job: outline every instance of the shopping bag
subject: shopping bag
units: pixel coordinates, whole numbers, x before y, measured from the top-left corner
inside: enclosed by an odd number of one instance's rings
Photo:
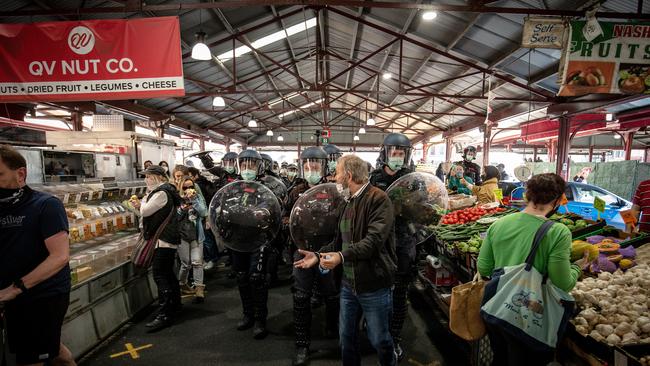
[[[136,244],[131,255],[131,261],[136,268],[147,268],[151,265],[156,244],[163,230],[167,225],[175,212],[173,208],[170,213],[159,227],[151,238],[147,240],[142,233],[139,236]]]
[[[480,314],[485,282],[481,279],[479,274],[477,273],[473,280],[467,283],[456,286],[452,288],[450,309],[449,316],[450,320],[449,325],[452,332],[463,339],[469,341],[474,341],[483,337],[486,333],[485,326]]]
[[[485,286],[483,304],[481,308],[481,315],[486,323],[500,328],[525,343],[531,350],[543,352],[552,351],[557,345],[565,330],[575,304],[573,297],[569,294],[553,285],[552,281],[535,269],[533,263],[536,253],[542,239],[554,222],[548,220],[540,227],[535,236],[531,250],[525,262],[520,265],[506,267],[495,270],[490,281]]]

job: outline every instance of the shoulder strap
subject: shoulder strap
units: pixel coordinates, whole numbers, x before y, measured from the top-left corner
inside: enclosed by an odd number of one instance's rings
[[[528,271],[532,268],[535,257],[540,244],[542,240],[548,231],[555,222],[554,221],[546,220],[540,227],[537,231],[535,235],[533,243],[529,254],[526,259],[526,270]]]

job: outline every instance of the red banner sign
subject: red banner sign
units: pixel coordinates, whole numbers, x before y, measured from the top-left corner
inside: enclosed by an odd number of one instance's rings
[[[177,17],[160,17],[129,20],[105,20],[50,22],[27,24],[0,24],[0,102],[103,100],[148,98],[185,95],[184,89],[179,22]]]

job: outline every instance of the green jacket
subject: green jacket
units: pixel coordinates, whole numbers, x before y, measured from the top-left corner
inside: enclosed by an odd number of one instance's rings
[[[448,188],[453,191],[459,193],[465,194],[468,195],[472,195],[472,191],[461,183],[460,179],[453,175],[454,176],[450,176],[450,178],[448,182]],[[473,180],[468,176],[464,176],[465,180],[470,184],[474,184]]]
[[[320,249],[321,253],[336,251],[340,251],[342,244],[341,236],[339,231],[340,223],[346,208],[351,204],[354,211],[354,216],[352,222],[352,242],[347,250],[342,252],[345,262],[352,262],[354,271],[354,290],[358,293],[366,293],[393,286],[396,268],[396,261],[393,205],[386,193],[380,189],[369,184],[357,197],[351,199],[341,211],[337,228],[337,234],[334,242]]]

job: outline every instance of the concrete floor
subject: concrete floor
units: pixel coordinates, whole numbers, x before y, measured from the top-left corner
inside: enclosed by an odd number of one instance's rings
[[[99,347],[81,360],[80,366],[129,365],[137,364],[162,366],[169,365],[249,365],[253,366],[290,365],[294,350],[290,268],[282,268],[281,281],[270,290],[268,327],[270,334],[265,340],[253,340],[251,330],[238,332],[235,328],[241,315],[240,304],[235,280],[226,278],[226,272],[222,270],[207,276],[207,293],[206,303],[198,305],[187,303],[174,326],[154,334],[147,334],[144,324],[149,320],[151,314],[146,314],[130,323]],[[436,316],[430,307],[420,300],[414,298],[404,330],[404,348],[408,355],[401,365],[427,366],[466,365],[465,356],[459,354],[445,329],[441,329],[432,317]],[[314,309],[311,366],[340,365],[337,340],[326,339],[322,336],[324,308]],[[363,345],[363,365],[376,365],[376,355],[364,338]],[[111,356],[127,351],[127,343],[134,349],[145,347],[130,354]],[[445,349],[445,359],[434,344],[441,344],[440,349]]]

